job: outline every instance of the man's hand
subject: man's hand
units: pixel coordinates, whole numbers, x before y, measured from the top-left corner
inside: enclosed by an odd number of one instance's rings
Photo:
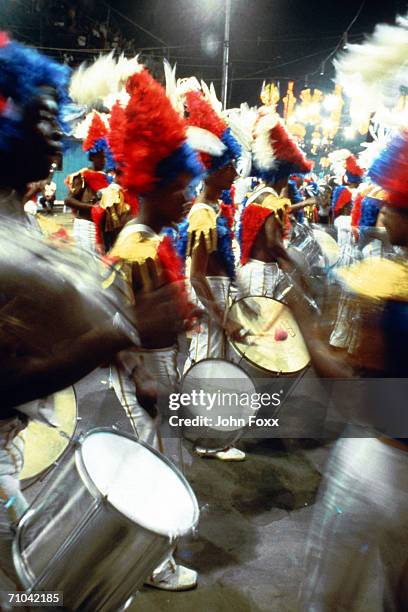
[[[236,342],[244,342],[246,337],[249,333],[249,331],[245,329],[242,325],[237,322],[230,319],[225,322],[224,328],[225,332],[230,339]]]
[[[147,413],[154,419],[158,416],[157,404],[158,394],[158,388],[157,381],[145,367],[142,356],[140,356],[139,363],[134,369],[132,373],[132,377],[136,387],[136,395],[140,404]]]
[[[192,304],[189,313],[183,313],[180,308],[180,302],[179,297],[180,293],[184,288],[184,282],[180,282],[169,284],[149,292],[138,292],[135,305],[136,326],[143,345],[153,339],[157,339],[161,335],[165,333],[167,335],[172,334],[177,335],[192,328],[194,319],[198,320],[203,312]]]

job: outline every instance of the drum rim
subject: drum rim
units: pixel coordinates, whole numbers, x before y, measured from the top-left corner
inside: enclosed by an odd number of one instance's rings
[[[328,238],[330,242],[332,242],[337,246],[338,250],[338,255],[337,260],[333,263],[330,264],[328,260],[328,256],[327,256],[322,248],[319,243],[320,248],[322,252],[323,256],[326,260],[328,269],[329,268],[331,268],[335,267],[338,262],[340,258],[340,249],[334,237],[327,232],[320,228],[313,228],[313,233],[317,232],[324,235],[326,240]]]
[[[212,357],[208,357],[196,362],[192,365],[189,368],[183,375],[180,387],[181,389],[184,381],[184,380],[193,368],[204,362],[213,361],[217,361],[227,363],[232,366],[237,368],[244,373],[246,377],[250,379],[253,384],[254,382],[251,377],[240,365],[223,358]]]
[[[184,537],[194,531],[198,525],[200,513],[198,502],[195,494],[189,482],[181,472],[170,460],[155,449],[132,434],[127,432],[108,427],[98,427],[81,434],[77,440],[74,454],[76,466],[79,474],[84,484],[92,496],[98,501],[103,500],[104,507],[133,525],[136,525],[157,536],[169,538],[170,540]],[[105,433],[114,434],[120,437],[124,437],[136,442],[152,453],[166,464],[175,473],[178,478],[184,485],[193,503],[193,518],[191,526],[185,531],[176,533],[169,533],[161,530],[153,531],[150,527],[146,526],[141,519],[133,520],[121,511],[105,496],[98,489],[88,471],[85,464],[82,453],[82,446],[86,438],[95,433]]]
[[[48,466],[35,475],[30,477],[19,480],[21,488],[23,491],[35,484],[39,481],[55,468],[59,465],[58,464],[64,457],[70,447],[71,444],[75,438],[78,426],[78,418],[79,414],[78,407],[78,398],[76,390],[74,385],[70,385],[64,389],[62,389],[54,394],[54,395],[60,392],[63,392],[69,389],[73,392],[75,403],[75,424],[74,429],[70,438],[66,446],[57,458]]]
[[[237,347],[235,343],[232,339],[228,338],[228,341],[239,354],[242,358],[246,360],[250,365],[270,375],[275,373],[276,377],[292,376],[302,372],[309,366],[311,362],[310,358],[306,365],[302,368],[288,372],[269,370],[259,365],[253,361],[248,357]],[[249,295],[240,298],[233,303],[229,308],[228,312],[229,314],[233,307],[241,301],[252,298],[261,298],[271,300],[279,303],[290,310],[286,304],[280,300],[266,296]]]
[[[254,386],[254,392],[256,392],[256,386],[254,381],[251,375],[246,372],[240,365],[222,358],[213,358],[209,357],[200,360],[193,364],[183,375],[182,380],[180,386],[180,390],[182,391],[185,378],[194,367],[204,362],[209,361],[217,361],[229,364],[241,370]],[[243,436],[242,430],[246,431],[248,428],[248,426],[238,430],[235,436],[229,441],[228,446],[232,445],[239,441]],[[210,451],[218,452],[225,450],[225,445],[216,447]],[[185,438],[190,442],[192,441],[188,438]],[[218,438],[212,438],[215,440]],[[220,436],[220,440],[222,439]]]

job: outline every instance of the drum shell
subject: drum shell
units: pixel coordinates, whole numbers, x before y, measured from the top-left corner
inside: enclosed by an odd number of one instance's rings
[[[182,431],[183,437],[198,446],[206,449],[209,451],[222,451],[234,445],[244,434],[248,425],[238,425],[230,430],[224,429],[218,429],[212,426],[190,426],[183,424]],[[191,367],[184,377],[182,388],[182,392],[186,390],[184,386],[190,372],[206,363],[217,364],[221,367],[225,361],[221,359],[213,359],[209,358],[201,361]],[[193,419],[197,416],[196,412],[188,407],[183,406],[183,417]],[[239,368],[247,379],[247,383],[250,387],[253,393],[255,390],[255,386],[252,380],[246,376],[244,368]],[[222,413],[218,412],[216,416],[230,416],[233,412],[227,407]],[[248,415],[243,413],[239,414],[235,413],[236,418],[248,419]],[[256,415],[259,410],[251,410],[251,415]]]
[[[17,573],[25,589],[45,591],[63,591],[65,608],[87,612],[120,610],[153,571],[171,552],[177,540],[154,532],[132,521],[120,513],[101,495],[87,475],[81,460],[80,448],[77,448],[46,493],[46,505],[51,505],[50,519],[44,529],[43,506],[32,507],[20,522],[13,546],[13,555]],[[61,484],[65,482],[66,495],[61,495]],[[24,540],[31,543],[23,549]]]

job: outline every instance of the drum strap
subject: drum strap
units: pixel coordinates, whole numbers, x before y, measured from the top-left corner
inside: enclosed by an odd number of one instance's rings
[[[126,238],[126,237],[135,233],[144,233],[151,237],[159,237],[149,226],[143,224],[135,223],[128,224],[122,229],[121,234],[122,238]]]

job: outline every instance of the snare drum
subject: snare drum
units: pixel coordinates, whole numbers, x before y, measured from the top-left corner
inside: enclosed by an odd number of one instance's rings
[[[319,245],[326,260],[328,266],[332,267],[336,265],[340,257],[340,249],[335,239],[326,232],[320,229],[313,229],[313,234]]]
[[[231,359],[242,367],[252,378],[283,375],[292,376],[303,371],[310,364],[310,356],[297,323],[287,306],[276,300],[266,297],[247,297],[239,300],[233,304],[229,311],[228,318],[237,322],[250,333],[245,337],[245,342],[229,341]]]
[[[20,521],[13,545],[13,558],[20,581],[27,591],[63,591],[65,608],[86,612],[122,610],[153,570],[170,554],[179,537],[189,534],[197,528],[199,514],[197,501],[187,481],[171,463],[156,451],[130,435],[102,428],[90,431],[69,450],[68,460],[56,470],[56,478],[46,483],[43,490]]]
[[[310,271],[316,268],[324,268],[324,259],[321,248],[314,235],[312,230],[307,225],[295,223],[293,227],[288,247],[288,251],[297,264],[301,266],[306,271]]]
[[[35,420],[30,420],[28,427],[24,430],[25,445],[24,456],[24,465],[19,477],[23,481],[21,485],[23,490],[35,482],[51,468],[59,460],[66,450],[74,434],[77,422],[77,405],[75,393],[72,386],[62,391],[55,393],[51,398],[54,404],[54,411],[55,420],[59,423],[58,427],[52,427]]]
[[[183,425],[183,436],[197,445],[213,451],[223,450],[234,444],[244,433],[249,423],[249,417],[256,414],[258,410],[251,409],[250,401],[246,402],[241,401],[245,394],[250,399],[256,391],[255,386],[249,375],[238,365],[219,359],[204,359],[191,367],[185,374],[182,382],[181,393],[187,393],[192,398],[195,391],[198,399],[202,393],[203,400],[183,408],[183,419],[191,419],[191,425]],[[213,401],[208,399],[211,394]]]

